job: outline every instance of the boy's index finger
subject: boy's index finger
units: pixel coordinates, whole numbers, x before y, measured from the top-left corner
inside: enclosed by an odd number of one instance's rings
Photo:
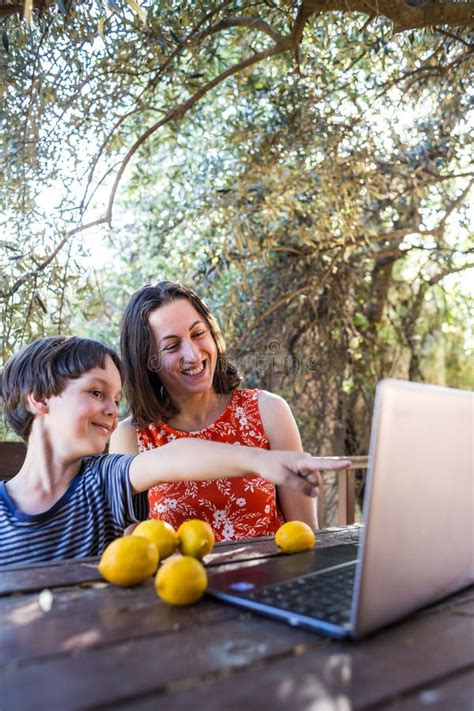
[[[327,471],[340,470],[345,469],[351,467],[352,463],[349,459],[342,459],[334,457],[315,457],[311,456],[311,468],[315,468],[322,471],[327,470]]]

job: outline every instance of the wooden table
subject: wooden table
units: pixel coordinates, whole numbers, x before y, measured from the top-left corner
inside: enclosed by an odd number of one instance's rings
[[[93,560],[3,570],[0,574],[0,711],[57,710],[109,707],[137,711],[161,709],[195,709],[199,711],[289,709],[296,711],[345,711],[352,709],[410,710],[414,709],[473,710],[474,614],[474,589],[467,590],[361,642],[335,642],[311,632],[293,628],[206,598],[193,607],[180,609],[168,607],[155,596],[152,581],[133,589],[118,588],[101,582]],[[272,540],[262,539],[251,542],[219,545],[208,559],[208,565],[278,554]],[[319,546],[328,546],[357,539],[360,528],[355,526],[319,532]],[[45,611],[39,606],[39,592],[48,587],[53,593],[52,609]]]

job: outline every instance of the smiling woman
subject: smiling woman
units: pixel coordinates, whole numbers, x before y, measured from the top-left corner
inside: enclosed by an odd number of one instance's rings
[[[180,438],[196,438],[269,449],[302,451],[301,439],[293,416],[286,402],[276,395],[260,390],[238,389],[241,377],[226,355],[225,342],[216,320],[195,292],[173,282],[162,282],[154,286],[145,286],[133,295],[123,316],[121,345],[125,371],[125,390],[132,415],[120,424],[111,441],[111,451],[131,454],[161,446]],[[315,527],[317,523],[314,502],[309,498],[282,486],[276,487],[249,472],[248,476],[232,479],[223,478],[215,481],[185,481],[165,483],[152,487],[149,492],[150,515],[178,527],[186,519],[198,517],[210,522],[217,540],[235,540],[262,535],[273,535],[285,519],[300,519]]]
[[[182,298],[167,304],[151,313],[148,320],[156,351],[158,369],[162,383],[170,399],[181,414],[186,411],[186,404],[194,394],[202,393],[207,399],[212,398],[213,388],[213,376],[216,368],[217,348],[207,323],[187,299]]]

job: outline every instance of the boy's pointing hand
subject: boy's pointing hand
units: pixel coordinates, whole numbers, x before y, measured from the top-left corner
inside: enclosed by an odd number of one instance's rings
[[[308,496],[318,496],[321,481],[320,471],[338,471],[349,468],[351,464],[350,460],[329,458],[314,457],[305,452],[285,451],[266,450],[264,456],[256,473],[276,485],[289,486]]]

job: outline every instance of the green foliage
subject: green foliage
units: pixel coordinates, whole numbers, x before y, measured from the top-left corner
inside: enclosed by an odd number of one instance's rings
[[[289,4],[141,2],[146,18],[134,4],[117,1],[64,5],[36,17],[30,29],[16,15],[4,19],[0,93],[3,126],[0,183],[2,246],[1,256],[2,359],[35,336],[58,331],[88,333],[117,346],[120,315],[131,293],[144,283],[170,277],[195,286],[218,314],[231,350],[246,374],[246,382],[276,390],[288,398],[297,415],[307,448],[332,453],[365,453],[375,381],[387,375],[431,380],[465,388],[471,384],[466,341],[467,298],[453,279],[474,261],[469,222],[471,90],[468,71],[473,36],[466,30],[440,28],[394,33],[390,20],[354,14],[318,14],[305,26],[302,42],[263,60],[251,59],[273,48],[297,26],[297,8]],[[109,246],[108,256],[87,259],[90,240]],[[124,174],[115,196],[114,180],[123,168]]]

